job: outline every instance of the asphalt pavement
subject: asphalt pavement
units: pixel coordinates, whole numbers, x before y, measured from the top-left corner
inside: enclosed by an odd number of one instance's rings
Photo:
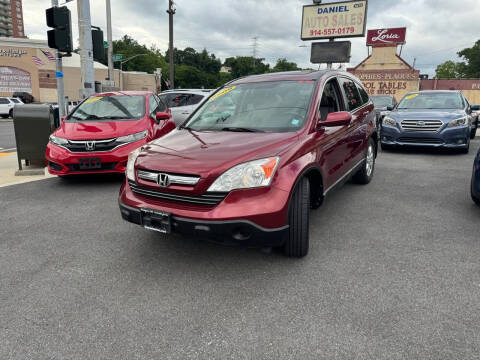
[[[16,146],[15,136],[13,122],[12,120],[0,120],[0,152],[5,151],[12,151]]]
[[[439,152],[384,152],[379,154],[374,180],[367,186],[348,184],[332,193],[321,208],[311,213],[311,246],[309,255],[302,259],[287,259],[277,252],[266,254],[254,249],[227,248],[178,236],[165,237],[120,219],[117,200],[121,177],[97,177],[66,181],[57,178],[0,188],[0,359],[451,359],[480,359],[480,209],[470,200],[469,185],[474,155],[480,144],[477,137],[468,155]]]

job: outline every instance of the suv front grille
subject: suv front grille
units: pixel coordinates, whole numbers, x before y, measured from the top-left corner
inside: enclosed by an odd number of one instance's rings
[[[401,125],[402,129],[406,131],[419,132],[435,132],[439,130],[443,125],[443,122],[439,120],[402,120]]]
[[[117,143],[116,138],[111,139],[99,140],[86,141],[68,140],[68,145],[61,145],[69,150],[69,151],[77,153],[90,152],[103,152],[112,150],[121,144]],[[93,148],[90,147],[93,145]]]
[[[159,199],[173,202],[177,202],[193,204],[202,205],[217,205],[226,197],[227,193],[211,193],[200,195],[190,195],[170,193],[159,190],[146,189],[138,186],[135,182],[129,181],[130,188],[134,193]]]

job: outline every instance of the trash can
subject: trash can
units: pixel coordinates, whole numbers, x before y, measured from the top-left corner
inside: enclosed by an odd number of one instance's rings
[[[55,128],[55,120],[53,108],[47,104],[25,104],[21,106],[15,106],[13,113],[13,119],[17,152],[19,170],[22,170],[22,158],[28,166],[31,162],[45,164],[45,156],[46,146],[49,140],[49,137]]]

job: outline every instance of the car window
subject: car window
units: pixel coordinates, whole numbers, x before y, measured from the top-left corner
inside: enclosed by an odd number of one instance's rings
[[[110,96],[92,96],[77,106],[69,116],[67,120],[78,121],[83,121],[88,120],[97,121],[101,120],[110,121],[113,119],[118,120],[124,120],[141,119],[145,114],[145,95],[112,95]]]
[[[154,95],[156,98],[158,103],[158,107],[157,111],[162,112],[163,112],[167,111],[167,107],[165,102],[161,97]]]
[[[360,84],[356,83],[357,88],[360,94],[363,104],[365,104],[369,102],[369,96],[365,89]]]
[[[149,100],[149,114],[153,114],[157,112],[158,104],[157,100],[154,95],[150,95]]]
[[[4,98],[0,98],[0,104],[9,104],[9,103],[8,99]]]
[[[363,103],[357,88],[355,84],[352,80],[346,78],[342,78],[341,81],[341,85],[347,105],[348,111],[352,111],[361,106]]]
[[[273,132],[286,132],[297,131],[305,125],[315,85],[315,81],[270,81],[266,82],[253,82],[227,86],[214,93],[187,122],[184,127],[197,131],[250,131]]]
[[[327,82],[324,88],[321,99],[319,109],[322,122],[326,120],[328,114],[333,112],[344,111],[344,107],[342,102],[337,80],[333,79]]]
[[[193,94],[181,93],[172,93],[168,94],[164,94],[160,96],[166,101],[167,106],[170,108],[184,106],[188,105],[188,101],[189,97]]]
[[[187,100],[187,105],[195,105],[199,103],[204,97],[203,95],[191,94],[191,95]]]
[[[19,103],[21,102],[17,99],[13,98],[9,99],[14,103],[18,104]]]

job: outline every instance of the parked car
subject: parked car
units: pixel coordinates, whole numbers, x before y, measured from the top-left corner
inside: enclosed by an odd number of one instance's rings
[[[480,105],[471,105],[472,113],[472,120],[473,124],[472,125],[473,129],[472,130],[472,134],[471,139],[473,139],[476,135],[477,130],[480,125]]]
[[[471,196],[473,201],[479,206],[480,206],[480,149],[479,149],[475,158],[472,172],[471,187]]]
[[[472,108],[460,91],[421,91],[406,94],[392,112],[383,118],[380,141],[382,149],[388,149],[397,146],[422,146],[452,148],[458,149],[464,153],[468,153],[472,131]]]
[[[292,72],[257,75],[234,80],[210,95],[185,123],[165,136],[136,150],[129,156],[126,179],[120,190],[119,199],[121,215],[126,220],[163,233],[177,232],[210,239],[221,243],[261,247],[282,247],[286,256],[299,257],[307,254],[309,246],[309,209],[319,207],[325,196],[334,188],[350,178],[361,184],[368,184],[373,177],[377,141],[374,107],[360,81],[350,73],[327,70],[314,72]]]
[[[61,123],[60,127],[51,135],[46,151],[49,172],[61,176],[75,174],[96,173],[101,172],[124,173],[128,154],[149,141],[160,137],[171,131],[175,126],[173,119],[169,110],[162,100],[156,95],[149,92],[124,91],[120,92],[99,93],[90,97],[75,108]]]
[[[30,93],[24,92],[14,92],[13,95],[14,99],[15,98],[21,99],[22,103],[26,104],[34,102],[34,98]]]
[[[13,118],[13,110],[16,105],[20,105],[24,103],[20,100],[20,99],[12,97],[0,97],[0,116],[3,118],[9,118],[7,117]]]
[[[185,121],[188,117],[213,90],[211,89],[183,89],[181,90],[168,90],[159,94],[159,96],[167,105],[172,112],[173,117],[176,124],[179,125]]]
[[[377,120],[377,128],[380,129],[383,118],[390,113],[391,110],[396,106],[397,102],[394,96],[386,95],[378,95],[370,97],[374,104]]]

